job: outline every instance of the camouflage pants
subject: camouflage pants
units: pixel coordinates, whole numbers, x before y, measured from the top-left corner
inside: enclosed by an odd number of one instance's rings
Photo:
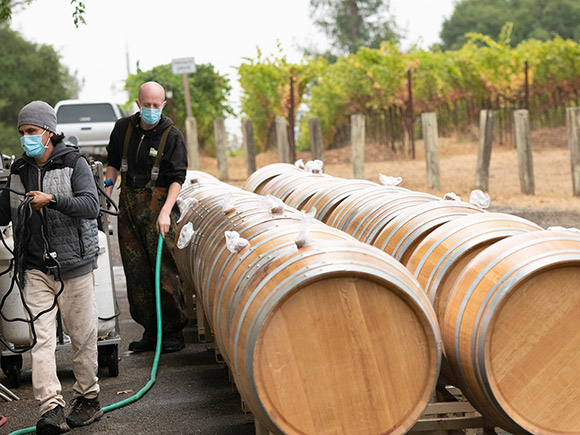
[[[141,189],[134,189],[123,186],[120,195],[118,225],[118,236],[120,249],[127,285],[127,292],[131,317],[145,328],[144,336],[155,339],[157,326],[155,303],[155,269],[159,234],[156,228],[157,218],[166,198],[167,188]],[[172,215],[172,224],[169,232],[164,240],[162,251],[160,285],[162,325],[163,335],[179,333],[187,323],[188,319],[181,283],[175,263],[170,250],[165,244],[174,240],[176,219]]]

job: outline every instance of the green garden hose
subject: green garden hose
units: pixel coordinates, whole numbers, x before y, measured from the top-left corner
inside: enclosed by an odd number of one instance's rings
[[[157,321],[157,340],[154,359],[150,379],[144,387],[134,395],[126,399],[105,407],[102,409],[105,413],[132,403],[140,399],[152,386],[155,382],[157,369],[161,351],[162,335],[161,300],[160,302],[160,279],[161,257],[163,242],[162,236],[160,234],[158,243],[155,272],[155,294]],[[35,432],[36,428],[35,426],[11,432],[9,435],[17,435]]]

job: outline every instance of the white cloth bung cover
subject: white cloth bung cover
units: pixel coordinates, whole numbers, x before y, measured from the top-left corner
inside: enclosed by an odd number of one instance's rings
[[[485,209],[489,207],[490,203],[490,196],[482,191],[480,190],[473,190],[470,195],[470,199],[469,202],[474,205],[480,208]]]
[[[269,212],[273,214],[284,213],[284,202],[280,199],[272,195],[268,194],[267,196],[263,198],[260,202],[261,206]]]
[[[191,222],[190,222],[182,227],[178,240],[177,245],[178,249],[183,249],[190,244],[192,240],[196,233]]]
[[[238,253],[247,246],[249,246],[249,241],[240,237],[239,233],[235,231],[225,231],[226,245],[228,250],[232,253]]]
[[[443,196],[443,200],[461,201],[461,198],[453,192],[448,192]]]
[[[311,244],[310,231],[310,227],[313,221],[316,212],[316,208],[312,208],[308,213],[301,211],[302,216],[299,227],[299,231],[295,242],[297,247],[301,248],[310,244]]]
[[[180,216],[177,222],[178,224],[189,211],[196,208],[199,204],[199,201],[195,198],[186,198],[184,201],[182,198],[178,197],[176,202],[180,211]]]
[[[379,174],[379,180],[383,185],[388,186],[395,186],[399,185],[402,181],[402,177],[396,177],[388,176],[383,174]]]

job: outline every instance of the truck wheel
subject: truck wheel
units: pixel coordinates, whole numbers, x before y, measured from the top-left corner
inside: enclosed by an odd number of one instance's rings
[[[108,370],[108,375],[111,377],[115,377],[119,375],[118,356],[118,344],[113,344],[111,345],[103,345],[98,347],[98,358],[99,366],[106,366]]]

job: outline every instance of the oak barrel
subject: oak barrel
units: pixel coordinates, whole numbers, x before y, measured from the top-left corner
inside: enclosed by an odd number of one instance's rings
[[[405,265],[414,250],[425,237],[436,228],[450,221],[469,214],[482,214],[483,210],[469,203],[458,201],[446,201],[441,201],[422,203],[409,208],[388,222],[378,234],[373,243],[375,247],[391,255]]]
[[[348,221],[348,225],[344,224],[342,226],[344,231],[352,235],[358,240],[365,243],[373,244],[377,236],[384,227],[394,218],[409,208],[421,203],[437,201],[442,200],[434,195],[418,192],[402,192],[392,194],[385,198],[379,197],[365,203],[358,209],[356,214]]]
[[[369,202],[377,198],[382,198],[384,199],[395,193],[410,192],[408,189],[396,186],[378,186],[374,187],[371,187],[355,195],[350,195],[337,205],[325,222],[329,225],[339,229],[344,230],[350,221],[359,211],[360,207]]]
[[[316,209],[315,217],[321,221],[326,223],[327,219],[335,208],[344,200],[350,196],[355,196],[366,190],[378,186],[374,183],[366,180],[345,180],[338,183],[322,187],[304,204],[299,208],[307,212],[312,208]]]
[[[505,238],[521,234],[525,232],[543,230],[540,226],[528,220],[509,214],[488,212],[480,214],[472,214],[460,217],[439,227],[425,237],[411,255],[406,265],[425,291],[434,308],[438,320],[442,325],[444,312],[451,291],[458,276],[468,263],[482,250]]]
[[[513,433],[556,434],[578,434],[580,430],[580,319],[580,237],[572,232],[534,231],[504,239],[484,250],[471,261],[459,276],[449,298],[442,328],[443,337],[450,367],[463,386],[462,390],[476,408],[497,422],[498,426]]]
[[[266,183],[272,179],[278,176],[290,173],[308,174],[305,170],[299,168],[293,164],[285,163],[274,163],[260,168],[250,175],[244,184],[243,189],[254,193],[261,194],[261,190]]]
[[[403,434],[412,427],[426,406],[434,389],[440,365],[440,352],[437,323],[427,299],[409,272],[392,258],[376,249],[356,241],[314,239],[313,244],[299,249],[289,240],[260,245],[260,240],[272,236],[264,233],[252,242],[270,252],[269,247],[281,246],[279,255],[262,255],[261,249],[248,249],[238,253],[243,259],[230,258],[224,270],[241,271],[233,278],[223,273],[217,287],[220,300],[232,303],[218,306],[223,347],[244,401],[254,413],[272,432],[310,434],[341,433],[373,434],[384,433]],[[257,267],[250,267],[266,258],[266,262]]]

